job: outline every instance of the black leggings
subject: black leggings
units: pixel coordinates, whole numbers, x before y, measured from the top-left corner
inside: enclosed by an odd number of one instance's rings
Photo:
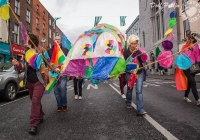
[[[74,83],[74,92],[75,92],[75,95],[79,95],[79,96],[82,96],[82,83],[83,83],[83,79],[77,79],[77,78],[74,78],[73,83]],[[79,86],[77,87],[77,85]],[[79,88],[77,89],[77,88]],[[79,93],[79,94],[78,94]]]
[[[187,70],[183,70],[184,73],[188,80],[188,86],[186,91],[185,92],[185,97],[188,97],[190,90],[191,87],[192,91],[192,92],[196,100],[200,99],[199,98],[199,97],[196,85],[195,76],[194,74],[190,74],[190,70],[188,68]]]

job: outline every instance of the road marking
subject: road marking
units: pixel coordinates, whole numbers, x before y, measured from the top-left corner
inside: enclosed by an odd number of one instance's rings
[[[67,90],[73,90],[75,88],[73,87],[75,86],[71,85],[67,87]]]
[[[171,85],[173,87],[177,87],[175,85]]]
[[[118,84],[114,83],[113,83],[116,87],[120,87]]]
[[[2,107],[6,105],[10,104],[23,99],[29,97],[28,95],[22,98],[18,99],[17,99],[8,103],[6,103],[2,105],[0,105],[0,107]]]
[[[91,87],[95,89],[98,89],[98,86],[96,84],[92,85],[93,84],[88,84],[87,89],[91,89],[89,88]]]
[[[160,132],[168,139],[173,140],[179,140],[168,131],[158,123],[152,118],[147,114],[143,116],[146,120],[150,123]],[[120,95],[121,95],[120,91],[118,91],[115,87],[110,84],[109,85]],[[132,106],[136,109],[136,105],[132,102]]]

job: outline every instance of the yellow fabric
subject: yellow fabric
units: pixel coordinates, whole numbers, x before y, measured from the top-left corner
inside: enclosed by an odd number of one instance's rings
[[[36,54],[35,50],[31,49],[30,49],[26,52],[25,57],[26,62],[30,62],[29,61],[32,56]]]
[[[20,87],[23,87],[24,86],[24,82],[22,80],[19,84]]]
[[[9,5],[5,4],[7,5],[2,5],[4,6],[0,7],[0,18],[4,20],[8,20],[10,18],[9,11]]]
[[[172,32],[174,30],[171,28],[169,28],[165,33],[164,35],[166,36]]]

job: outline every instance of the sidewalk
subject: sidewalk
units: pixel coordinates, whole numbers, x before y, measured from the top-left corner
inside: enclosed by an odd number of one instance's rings
[[[163,76],[156,74],[158,73],[154,74],[151,74],[149,71],[147,78],[147,79],[150,78],[158,79],[169,80],[174,80],[174,75],[173,74],[169,75],[166,74],[166,72]],[[196,75],[195,78],[196,82],[199,83],[200,83],[200,75]]]

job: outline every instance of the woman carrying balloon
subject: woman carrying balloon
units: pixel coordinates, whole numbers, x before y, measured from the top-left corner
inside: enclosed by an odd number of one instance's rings
[[[131,62],[130,61],[137,64],[141,69],[138,70],[136,74],[137,75],[136,84],[136,98],[137,112],[136,110],[137,115],[143,115],[148,113],[144,110],[143,99],[142,89],[143,87],[143,81],[145,81],[146,77],[146,75],[145,68],[141,68],[144,66],[144,61],[145,63],[148,59],[148,58],[147,54],[142,52],[141,48],[138,47],[138,40],[139,40],[138,36],[134,35],[130,35],[128,39],[128,48],[124,53],[124,57],[126,61],[127,64]],[[127,109],[128,108],[132,108],[131,104],[132,102],[132,92],[134,83],[132,83],[132,87],[128,86],[130,85],[129,82],[131,82],[130,80],[134,74],[129,72],[127,72],[126,75],[126,83],[128,84],[127,88],[126,101],[125,101]],[[132,80],[134,80],[133,78]]]
[[[197,43],[197,40],[191,35],[190,35],[186,37],[186,44],[182,47],[181,51],[184,55],[185,53],[191,60],[193,65],[196,62],[200,63],[200,54],[199,54],[200,52],[199,47]],[[190,72],[190,68],[189,68],[185,70],[183,70],[183,71],[188,80],[188,83],[187,90],[185,90],[184,100],[187,102],[191,102],[191,101],[188,97],[190,90],[191,88],[192,90],[192,92],[196,101],[197,101],[197,105],[200,106],[200,101],[196,85],[195,76],[195,74],[193,74]]]

